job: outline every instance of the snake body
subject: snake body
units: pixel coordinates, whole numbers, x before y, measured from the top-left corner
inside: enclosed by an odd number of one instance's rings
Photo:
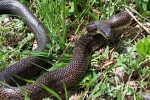
[[[25,91],[30,99],[31,100],[42,100],[43,98],[50,97],[50,95],[41,85],[43,84],[56,92],[59,92],[64,90],[64,83],[67,88],[69,88],[79,81],[84,75],[87,70],[88,66],[89,59],[92,52],[101,46],[106,40],[101,34],[93,35],[91,35],[87,33],[87,34],[81,37],[76,43],[74,48],[72,61],[70,62],[68,66],[65,67],[58,70],[53,71],[44,73],[43,75],[39,77],[36,81],[39,84],[33,83],[23,86],[19,87],[21,88],[15,87],[11,87],[4,85],[4,87],[1,83],[0,94],[0,99],[3,100],[24,100],[24,96],[21,90]],[[46,44],[50,42],[50,41],[47,37],[48,32],[40,22],[27,7],[23,4],[15,0],[3,0],[5,1],[0,1],[0,14],[13,14],[19,16],[25,23],[33,32],[38,43],[38,51],[42,51],[46,49]],[[41,59],[34,57],[30,57],[23,59],[5,69],[4,70],[0,75],[0,79],[1,81],[15,86],[15,83],[12,82],[12,78],[17,82],[21,81],[14,76],[14,74],[19,76],[23,78],[27,78],[27,79],[37,74],[35,72],[39,72],[40,68],[36,66],[47,67],[45,63]],[[97,27],[95,28],[98,29],[100,28],[98,27],[104,24],[100,22],[102,24],[90,24],[89,27]],[[108,38],[110,34],[104,33]],[[89,32],[89,28],[87,29]]]

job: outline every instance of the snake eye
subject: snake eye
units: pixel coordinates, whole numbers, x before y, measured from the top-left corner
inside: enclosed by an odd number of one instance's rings
[[[90,32],[95,32],[97,30],[97,26],[93,23],[95,22],[92,22],[86,25],[86,27],[87,31]]]
[[[95,27],[88,27],[87,30],[88,32],[92,32],[96,31],[97,28]]]

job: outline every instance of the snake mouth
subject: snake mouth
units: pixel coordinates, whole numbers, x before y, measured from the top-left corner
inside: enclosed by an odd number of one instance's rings
[[[92,33],[92,31],[88,33],[91,35],[94,35],[101,34],[104,38],[109,39],[111,39],[113,37],[112,30],[108,30],[108,28],[106,31],[100,30],[98,29],[97,31],[93,31]]]
[[[86,25],[88,26],[86,27],[88,32],[92,35],[100,34],[106,38],[107,39],[109,39],[113,37],[111,26],[110,24],[103,20],[99,21],[92,22]]]
[[[112,30],[110,29],[102,29],[104,30],[97,29],[96,34],[100,34],[106,38],[107,39],[109,39],[113,37]]]

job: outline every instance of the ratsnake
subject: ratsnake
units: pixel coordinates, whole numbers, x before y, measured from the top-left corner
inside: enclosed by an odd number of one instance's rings
[[[84,35],[80,37],[80,38],[75,44],[72,61],[65,67],[60,69],[49,72],[47,72],[40,76],[36,81],[36,82],[25,85],[20,87],[16,87],[16,82],[19,84],[23,84],[22,80],[16,77],[16,75],[22,78],[28,79],[36,75],[41,69],[42,68],[38,66],[46,67],[50,66],[45,63],[40,57],[34,57],[30,56],[21,60],[20,60],[14,64],[11,65],[4,69],[0,74],[1,87],[0,90],[0,99],[3,100],[24,100],[25,96],[23,93],[24,90],[26,94],[31,100],[41,100],[44,98],[52,96],[44,89],[43,89],[42,85],[44,85],[50,88],[56,92],[59,92],[64,90],[64,83],[67,88],[73,87],[72,86],[76,83],[83,77],[87,70],[90,57],[91,53],[97,49],[108,39],[112,37],[112,29],[110,28],[118,28],[119,26],[123,26],[127,25],[130,21],[130,17],[128,13],[124,12],[114,16],[108,20],[96,21],[89,23],[86,28],[87,28],[87,34]],[[11,14],[19,17],[31,30],[34,34],[37,41],[38,45],[37,51],[43,52],[46,48],[47,50],[46,43],[50,43],[50,39],[48,37],[49,32],[47,30],[28,8],[22,3],[16,0],[0,0],[0,14]],[[8,86],[2,83],[6,83],[12,86]],[[115,20],[117,19],[122,19],[120,20]],[[91,33],[96,33],[96,36],[95,34]]]

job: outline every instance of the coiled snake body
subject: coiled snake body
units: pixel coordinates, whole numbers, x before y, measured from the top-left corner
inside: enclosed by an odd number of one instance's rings
[[[75,47],[73,53],[73,58],[69,65],[65,67],[58,70],[53,71],[45,73],[36,80],[38,84],[32,83],[28,85],[22,86],[21,89],[17,87],[9,87],[5,85],[3,86],[1,83],[0,94],[0,99],[3,100],[24,100],[24,95],[23,95],[21,90],[25,91],[31,100],[42,100],[42,99],[50,96],[50,94],[39,84],[43,84],[48,87],[52,89],[56,92],[61,92],[64,88],[64,83],[68,89],[69,88],[82,78],[86,71],[88,67],[88,64],[89,58],[92,52],[101,46],[106,40],[103,36],[107,37],[109,38],[112,34],[110,29],[109,28],[106,32],[107,29],[103,28],[102,30],[99,26],[103,26],[103,22],[102,24],[101,21],[97,21],[87,26],[87,31],[89,32],[93,32],[97,30],[101,30],[107,33],[96,34],[98,35],[93,35],[87,34],[83,36],[76,42]],[[38,43],[38,47],[37,49],[38,51],[42,51],[46,49],[46,44],[50,42],[50,41],[46,36],[48,32],[36,17],[29,10],[25,5],[15,0],[6,0],[2,1],[2,0],[0,2],[0,14],[13,14],[19,16],[32,31],[33,32]],[[20,84],[23,82],[14,76],[15,75],[16,75],[26,79],[30,78],[37,74],[40,70],[40,67],[36,67],[38,66],[47,67],[47,64],[43,63],[45,62],[40,59],[35,57],[28,57],[4,69],[0,75],[0,79],[3,83],[4,82],[13,86],[15,86],[15,84],[12,80],[12,79],[19,83]],[[120,20],[120,21],[128,21],[129,23],[130,18],[128,14],[126,12],[118,16],[117,14],[117,18],[113,17],[110,20],[110,22],[107,22],[110,26],[107,27],[112,27],[116,25],[117,24],[110,24],[113,20],[119,18],[119,17],[124,19]],[[122,22],[121,22],[118,26],[122,25]],[[114,23],[117,21],[113,22]]]

